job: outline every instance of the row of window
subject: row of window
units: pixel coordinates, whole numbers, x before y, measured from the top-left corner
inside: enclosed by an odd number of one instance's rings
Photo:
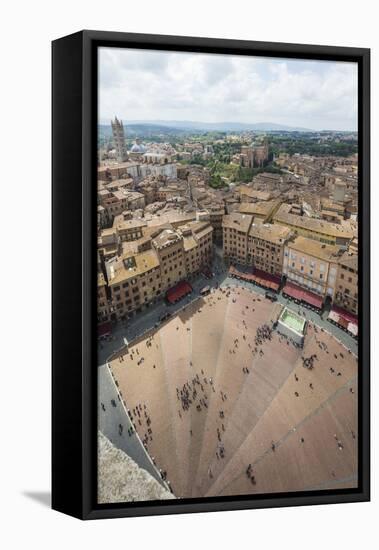
[[[306,279],[305,277],[297,275],[291,272],[289,273],[288,274],[288,278],[297,282],[302,285],[304,285],[318,293],[322,293],[323,289],[323,286],[314,281]],[[328,290],[328,294],[332,294],[334,289],[330,288]]]
[[[346,295],[350,295],[350,290],[346,288],[342,288],[344,287],[341,285],[338,286],[338,287],[341,292]],[[358,293],[354,293],[354,299],[357,299],[358,297]]]
[[[300,271],[305,275],[307,274],[304,270],[304,266],[300,266]],[[310,269],[308,275],[313,276],[314,272],[313,269]],[[293,269],[297,270],[294,262],[292,262],[291,266]],[[324,276],[322,272],[319,276],[319,279],[322,280]]]
[[[255,253],[248,250],[248,252],[251,257],[255,257],[257,258],[261,257],[264,258],[269,259],[269,253],[265,253],[264,251],[256,251]],[[276,257],[276,262],[280,263],[280,257]],[[275,258],[272,254],[271,256],[271,261],[274,261],[275,259]]]
[[[353,280],[352,277],[348,277],[347,279],[349,283],[352,283]],[[341,272],[340,277],[341,279],[345,279],[345,275],[342,273]],[[351,271],[353,270],[348,270]]]
[[[271,243],[267,243],[266,241],[257,240],[254,238],[248,237],[249,244],[255,245],[258,249],[261,248],[267,249],[273,251],[279,251],[281,247],[277,246],[276,246]]]
[[[288,257],[293,260],[296,260],[297,256],[297,254],[295,252],[291,251],[290,252],[286,249],[283,256]],[[302,264],[305,265],[307,264],[307,259],[306,261],[305,257],[300,257],[299,255],[299,259]],[[310,260],[309,263],[311,268],[314,268],[316,264],[315,263],[314,261]],[[320,264],[320,268],[319,266],[320,271],[324,271],[325,267],[325,265],[324,264]]]
[[[346,267],[348,266],[341,265],[341,268],[346,271],[348,271],[352,273],[357,274],[357,271],[352,268]]]

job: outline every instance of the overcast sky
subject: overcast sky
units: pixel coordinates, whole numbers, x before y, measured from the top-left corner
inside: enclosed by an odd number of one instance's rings
[[[240,122],[253,123],[268,122],[315,129],[357,130],[357,65],[353,63],[311,61],[255,57],[186,53],[110,48],[101,48],[99,52],[99,117],[101,122],[108,123],[116,115],[124,121],[139,120],[178,120],[212,122]]]

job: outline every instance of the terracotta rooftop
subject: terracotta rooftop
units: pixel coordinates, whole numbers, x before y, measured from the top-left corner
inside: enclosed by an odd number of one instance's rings
[[[344,229],[339,225],[313,218],[309,218],[304,216],[300,216],[289,212],[292,206],[289,204],[282,204],[274,216],[274,221],[278,223],[282,223],[312,231],[329,236],[350,239],[353,237],[353,232]]]
[[[262,201],[260,202],[255,202],[251,203],[247,202],[242,202],[239,207],[239,212],[256,216],[261,216],[268,217],[274,209],[278,204],[278,201]]]
[[[304,237],[300,236],[295,238],[292,242],[288,242],[286,246],[290,249],[295,250],[320,259],[327,261],[332,261],[337,262],[340,256],[340,247],[334,245],[324,244],[318,241]]]
[[[251,227],[249,232],[249,236],[261,239],[266,241],[275,243],[280,244],[284,242],[291,236],[292,232],[290,228],[276,224],[257,224],[253,223]]]
[[[155,251],[153,250],[149,250],[141,253],[123,257],[115,266],[115,274],[109,283],[111,287],[122,282],[147,272],[159,266],[159,260]]]
[[[236,212],[232,213],[224,216],[223,219],[222,226],[242,232],[247,233],[253,220],[253,216]]]
[[[159,233],[160,234],[153,238],[153,244],[155,248],[161,248],[166,246],[171,243],[179,241],[181,237],[177,232],[172,229],[165,229]]]

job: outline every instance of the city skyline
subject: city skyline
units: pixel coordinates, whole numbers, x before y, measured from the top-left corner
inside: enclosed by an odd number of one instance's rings
[[[230,56],[108,48],[101,48],[99,52],[99,119],[101,123],[109,123],[116,113],[121,119],[129,121],[186,121],[206,123],[232,123],[257,124],[268,123],[303,128],[316,131],[357,131],[357,67],[355,63],[256,57]]]

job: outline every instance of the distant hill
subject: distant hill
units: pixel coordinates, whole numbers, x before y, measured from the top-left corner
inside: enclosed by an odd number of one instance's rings
[[[313,132],[309,129],[300,127],[295,127],[279,124],[267,122],[255,123],[227,122],[220,122],[214,123],[210,122],[188,121],[179,121],[175,120],[169,121],[156,120],[156,121],[151,120],[143,121],[138,120],[134,121],[123,121],[128,135],[149,134],[169,133],[176,134],[198,131],[239,132],[247,131],[268,132],[275,132],[279,131],[288,132]],[[106,137],[111,135],[111,125],[99,124],[100,134]]]
[[[248,130],[257,131],[297,131],[312,132],[312,130],[301,127],[295,127],[268,122],[254,123],[230,122],[220,122],[214,123],[210,122],[188,121],[163,121],[160,120],[156,121],[144,121],[153,124],[158,124],[164,126],[168,126],[177,128],[208,131],[250,131]],[[137,122],[143,122],[141,121],[132,121],[132,123]]]

